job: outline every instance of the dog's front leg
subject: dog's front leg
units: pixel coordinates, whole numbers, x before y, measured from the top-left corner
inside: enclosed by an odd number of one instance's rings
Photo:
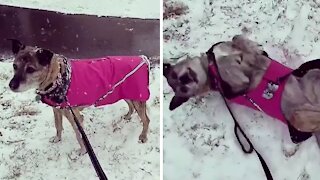
[[[72,113],[68,110],[64,110],[64,114],[71,124],[75,132],[77,140],[80,146],[79,155],[82,155],[86,153],[87,151],[84,145],[81,134],[80,133],[75,122],[75,120]],[[81,115],[79,110],[75,108],[74,110],[73,108],[74,113],[80,124],[83,128],[83,116]]]
[[[298,150],[300,146],[300,143],[293,143],[291,139],[290,135],[288,131],[286,131],[282,133],[281,145],[283,153],[287,158],[293,156]]]
[[[146,108],[146,102],[133,101],[134,108],[135,108],[143,124],[143,129],[139,137],[139,141],[143,143],[145,143],[147,140],[147,135],[149,124],[150,121],[148,115],[147,117]]]
[[[55,143],[59,142],[60,140],[61,142],[61,136],[63,128],[62,123],[62,114],[63,114],[62,110],[55,108],[53,108],[54,117],[55,123],[56,132],[56,136],[50,139],[50,142]]]

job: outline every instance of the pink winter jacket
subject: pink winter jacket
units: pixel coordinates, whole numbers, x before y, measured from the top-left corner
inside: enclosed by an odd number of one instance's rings
[[[149,88],[149,62],[147,58],[143,56],[106,56],[106,57],[91,59],[75,59],[71,60],[71,79],[67,93],[67,100],[71,106],[89,106],[91,105],[100,106],[114,103],[122,99],[127,99],[131,100],[144,101],[148,100],[150,95]],[[63,108],[68,104],[64,103],[59,107]],[[53,102],[45,102],[51,106]]]

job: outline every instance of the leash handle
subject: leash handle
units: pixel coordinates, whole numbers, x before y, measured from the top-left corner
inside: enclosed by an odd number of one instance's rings
[[[253,145],[240,126],[237,121],[233,121],[235,122],[234,131],[237,139],[244,153],[249,154],[253,152],[253,150],[255,151],[259,159],[264,171],[265,175],[267,179],[268,180],[273,180],[272,174],[271,173],[267,165],[267,164],[260,153],[255,149]],[[240,131],[242,135],[246,140],[249,145],[249,149],[247,150],[244,145],[243,145],[241,141],[238,132]]]
[[[71,112],[73,116],[78,129],[80,131],[82,138],[83,141],[91,161],[100,180],[108,180],[108,179],[103,170],[98,160],[90,143],[86,135],[77,118],[74,112],[70,106],[68,106],[68,107]]]
[[[271,173],[265,161],[261,155],[254,147],[250,140],[246,135],[243,130],[240,126],[235,117],[224,95],[224,93],[221,87],[220,83],[218,83],[217,88],[219,92],[222,97],[227,108],[235,123],[234,130],[235,135],[244,153],[248,154],[253,152],[253,149],[256,153],[259,159],[262,166],[267,179],[268,180],[273,180],[272,174]],[[209,65],[211,61],[215,67],[217,71],[216,75],[217,73],[218,82],[221,82],[222,79],[219,71],[218,67],[213,51],[214,46],[218,44],[219,43],[216,43],[206,52],[209,63]],[[240,132],[249,145],[249,149],[246,149],[242,142],[241,141],[239,134],[239,132]]]
[[[239,125],[238,122],[235,121],[234,132],[237,139],[240,145],[242,150],[247,154],[248,154],[252,153],[254,149],[252,144],[249,139],[246,135],[242,129]],[[242,142],[239,135],[239,131],[240,132],[242,136],[243,136],[247,143],[249,147],[249,148],[248,150]]]

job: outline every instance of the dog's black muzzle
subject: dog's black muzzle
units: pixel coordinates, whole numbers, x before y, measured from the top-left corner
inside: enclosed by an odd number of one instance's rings
[[[11,80],[9,84],[10,89],[13,90],[13,91],[18,89],[20,84],[21,78],[17,76],[14,76]]]

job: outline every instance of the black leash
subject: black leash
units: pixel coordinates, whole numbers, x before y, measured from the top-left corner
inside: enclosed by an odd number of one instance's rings
[[[267,179],[268,180],[273,180],[272,174],[271,173],[265,161],[261,155],[254,147],[252,143],[248,137],[246,135],[243,130],[240,126],[233,113],[224,95],[224,93],[220,85],[217,85],[218,90],[223,99],[226,106],[233,119],[235,124],[234,128],[234,132],[237,139],[244,153],[249,154],[255,151],[259,159],[262,166]],[[221,77],[213,51],[213,49],[215,45],[214,45],[206,52],[209,63],[212,62],[213,62],[216,69],[217,70],[218,82],[221,82]],[[239,132],[240,132],[247,142],[248,146],[249,144],[249,150],[248,148],[247,150],[241,141],[239,136]]]
[[[83,141],[89,156],[92,163],[98,176],[100,180],[108,180],[108,179],[103,170],[97,158],[89,141],[86,135],[77,118],[75,114],[70,106],[68,106],[68,107],[71,112],[73,116],[78,129],[80,131],[82,138]]]

